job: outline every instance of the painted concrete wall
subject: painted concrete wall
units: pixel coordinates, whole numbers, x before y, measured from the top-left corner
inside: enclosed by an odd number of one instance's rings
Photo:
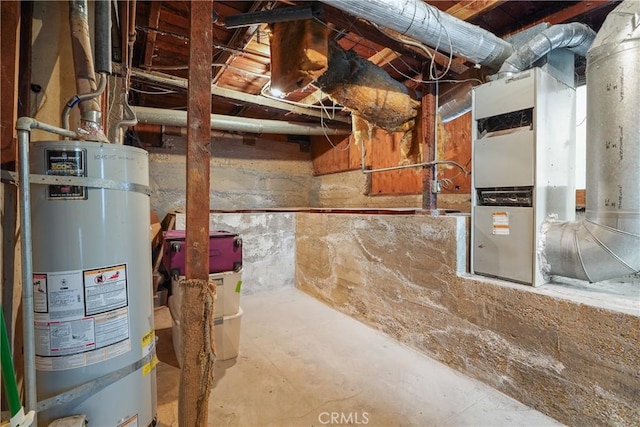
[[[244,145],[241,140],[214,138],[212,142],[211,177],[210,186],[210,205],[212,210],[239,210],[269,208],[282,208],[305,207],[309,205],[308,191],[312,177],[312,167],[309,153],[300,152],[299,144],[258,139],[254,145]],[[186,209],[186,143],[184,137],[166,137],[164,148],[150,148],[150,184],[152,188],[151,207],[161,218],[174,209]]]
[[[399,208],[403,207],[414,208],[422,208],[422,195],[374,196],[366,195],[368,184],[368,176],[358,170],[318,176],[314,177],[311,183],[309,206],[322,208],[331,207],[366,208]],[[470,195],[444,194],[439,194],[437,206],[440,209],[450,209],[462,212],[470,212]]]
[[[298,213],[296,223],[296,286],[331,306],[387,333],[421,352],[486,383],[568,425],[640,425],[640,278],[631,279],[626,309],[616,311],[591,303],[595,286],[562,288],[556,293],[550,285],[537,288],[460,276],[460,251],[464,250],[465,219],[461,217],[399,216]]]
[[[290,288],[294,286],[295,238],[295,214],[291,212],[271,212],[267,213],[210,213],[210,230],[222,230],[229,231],[239,234],[243,241],[243,252],[242,295],[271,291],[283,288]],[[176,229],[186,229],[186,214],[176,214]]]

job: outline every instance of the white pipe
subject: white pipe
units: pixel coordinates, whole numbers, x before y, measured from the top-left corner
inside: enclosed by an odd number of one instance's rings
[[[363,18],[378,25],[391,29],[442,51],[466,58],[474,62],[497,70],[502,64],[513,52],[513,48],[510,43],[479,27],[454,17],[420,0],[321,0],[325,3],[352,15]]]
[[[330,128],[322,125],[288,122],[276,120],[268,120],[211,114],[211,129],[238,132],[244,132],[260,134],[264,133],[271,134],[310,135],[349,135],[351,132],[351,128]],[[176,110],[170,110],[136,106],[132,108],[138,119],[139,123],[185,127],[187,126],[187,112]]]

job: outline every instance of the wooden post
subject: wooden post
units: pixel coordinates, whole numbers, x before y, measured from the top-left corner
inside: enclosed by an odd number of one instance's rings
[[[210,126],[211,104],[212,20],[212,0],[190,2],[189,75],[187,125],[186,244],[186,279],[180,283],[182,294],[181,317],[181,358],[182,366],[179,395],[179,427],[206,427],[208,418],[208,401],[214,374],[215,352],[213,327],[215,287],[209,285],[208,275],[209,255]]]
[[[421,101],[421,118],[420,122],[423,148],[423,162],[429,162],[435,160],[436,140],[435,130],[436,122],[436,103],[435,86],[432,84],[425,84],[423,94]],[[431,181],[436,178],[436,166],[423,168],[422,175],[422,207],[425,212],[433,214],[437,212],[437,195],[431,191]]]
[[[14,163],[17,157],[16,148],[16,135],[15,124],[17,116],[18,72],[19,31],[21,7],[20,2],[0,2],[0,14],[2,21],[0,40],[1,49],[0,72],[0,92],[2,96],[0,100],[0,121],[2,125],[0,129],[1,157],[1,163]]]

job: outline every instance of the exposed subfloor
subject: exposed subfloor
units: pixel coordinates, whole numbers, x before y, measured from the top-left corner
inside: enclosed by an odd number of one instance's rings
[[[244,296],[240,301],[244,312],[241,322],[240,354],[236,359],[217,362],[209,409],[209,426],[308,426],[341,425],[396,426],[539,426],[562,425],[556,421],[475,380],[469,378],[395,341],[389,337],[329,307],[295,288]],[[167,307],[156,309],[159,363],[157,369],[158,391],[158,414],[160,426],[177,426],[178,388],[180,371],[173,351],[171,333],[171,318]]]

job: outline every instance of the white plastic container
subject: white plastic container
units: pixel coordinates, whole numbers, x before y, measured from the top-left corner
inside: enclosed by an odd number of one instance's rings
[[[209,275],[209,279],[216,282],[217,289],[214,312],[214,317],[232,316],[238,313],[240,306],[240,294],[242,283],[242,269],[238,272],[230,271],[229,272],[215,273]],[[184,275],[171,278],[171,292],[174,299],[176,317],[180,319],[181,301],[181,293],[179,287],[179,281],[184,279]]]
[[[221,361],[232,359],[238,356],[239,350],[241,319],[243,312],[242,308],[240,307],[235,315],[219,317],[214,319],[214,336],[216,347],[216,360]],[[169,297],[168,304],[173,319],[172,334],[173,346],[176,357],[181,366],[181,350],[180,319],[176,315],[176,300],[173,296]]]

